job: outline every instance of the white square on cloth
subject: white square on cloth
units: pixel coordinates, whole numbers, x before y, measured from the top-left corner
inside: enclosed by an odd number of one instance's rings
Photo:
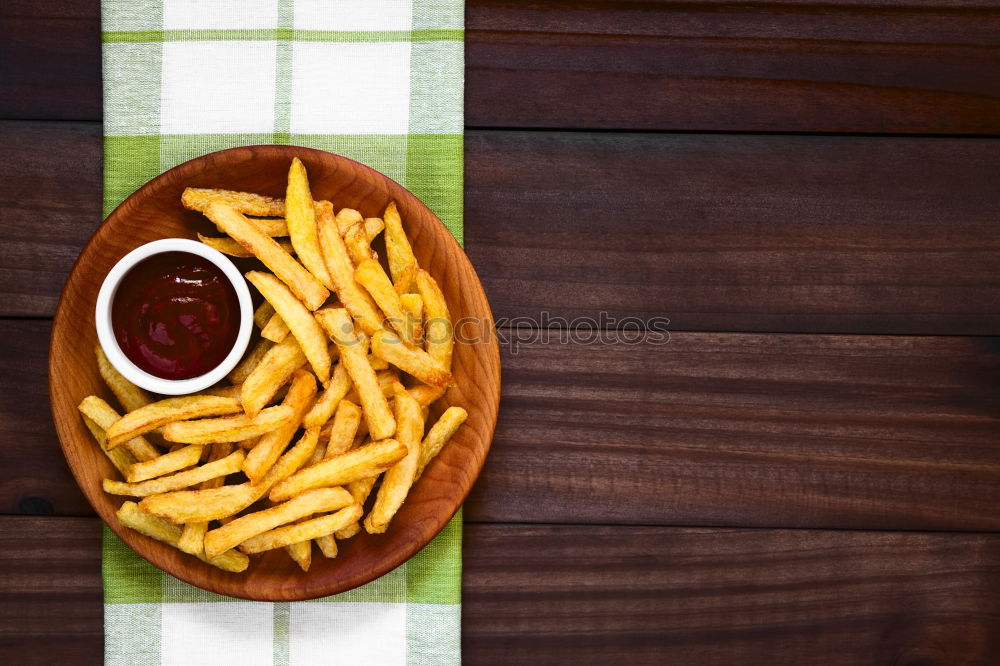
[[[270,603],[211,602],[207,603],[165,603],[161,605],[161,666],[218,666],[222,664],[239,664],[243,666],[271,666],[273,662],[273,613]]]
[[[384,666],[406,666],[407,655],[406,603],[365,602],[315,603],[291,603],[289,622],[289,664],[324,664],[350,666],[361,664]]]
[[[341,31],[365,31],[410,30],[412,25],[412,0],[342,0],[332,3],[321,0],[296,0],[294,4],[294,27],[298,30]]]
[[[410,42],[349,43],[297,42],[293,44],[292,106],[290,124],[292,134],[405,134],[409,131]]]
[[[163,26],[164,30],[251,29],[272,29],[277,28],[278,0],[163,0]]]
[[[163,43],[162,63],[160,132],[164,134],[215,134],[270,133],[274,131],[276,45],[275,41],[216,41],[194,42],[180,41]]]

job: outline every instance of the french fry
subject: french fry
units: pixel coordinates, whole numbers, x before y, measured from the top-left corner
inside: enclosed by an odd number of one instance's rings
[[[226,377],[234,384],[242,384],[257,366],[273,346],[273,342],[261,338],[257,343],[244,357],[241,361]]]
[[[213,416],[221,416],[237,413],[243,409],[236,399],[213,396],[186,396],[166,399],[147,405],[126,414],[107,428],[108,446],[112,448],[124,444],[130,440],[174,421]]]
[[[368,353],[367,359],[373,370],[380,371],[385,371],[389,369],[389,365],[385,360],[374,356]]]
[[[386,368],[377,370],[376,377],[380,388],[384,396],[388,399],[392,398],[394,391],[393,383],[398,379],[397,371],[388,369],[388,363],[382,359],[369,355],[368,359],[373,369],[380,368]],[[346,397],[347,400],[357,403],[361,401],[356,390],[352,390]]]
[[[204,536],[207,531],[209,523],[207,520],[197,522],[189,522],[184,524],[177,546],[180,550],[193,555],[203,554],[203,548]],[[208,462],[212,462],[223,458],[231,453],[233,449],[233,445],[229,443],[219,443],[212,446]],[[224,477],[217,477],[201,483],[200,489],[205,490],[221,487],[224,481]]]
[[[372,240],[376,237],[384,230],[385,226],[384,222],[381,218],[375,217],[365,218],[364,225],[370,242]]]
[[[316,392],[316,382],[311,374],[303,370],[296,370],[289,391],[281,405],[292,411],[292,415],[285,425],[276,428],[262,435],[260,440],[247,456],[242,469],[252,483],[259,483],[274,464],[287,446],[298,428],[305,413],[311,404]]]
[[[218,202],[212,202],[205,210],[205,215],[231,237],[256,256],[311,310],[319,308],[325,301],[329,294],[328,290],[299,263],[286,252],[270,237],[264,234],[242,215],[229,206]]]
[[[416,474],[418,480],[428,463],[437,455],[458,429],[466,421],[468,414],[462,407],[452,406],[445,411],[429,430],[420,447],[420,456]]]
[[[123,478],[127,479],[128,471],[135,460],[131,453],[125,448],[121,447],[107,451],[105,444],[105,430],[84,414],[83,419],[86,426],[99,446]]]
[[[134,385],[118,372],[110,362],[100,346],[96,344],[95,351],[99,372],[105,383],[112,392],[125,412],[132,411],[148,404],[152,401],[144,390]]]
[[[363,505],[367,500],[379,476],[375,475],[349,482],[346,487],[356,502]]]
[[[358,520],[362,513],[361,505],[353,504],[334,513],[278,528],[259,534],[243,542],[240,548],[246,553],[257,553],[309,540],[333,533]]]
[[[105,446],[109,451],[123,444],[136,460],[142,462],[152,460],[160,455],[156,448],[141,436],[145,432],[123,437],[117,444],[109,441],[110,434],[109,430],[121,420],[120,415],[105,401],[95,396],[87,396],[78,407],[79,411],[89,418],[98,426],[104,430],[105,436]]]
[[[395,290],[401,296],[415,291],[415,276],[418,269],[415,264],[408,264],[403,270],[399,277],[393,281]]]
[[[354,279],[354,267],[343,239],[332,216],[332,207],[323,207],[317,217],[320,245],[328,271],[338,297],[364,332],[369,334],[381,328],[383,317],[368,294]]]
[[[205,556],[212,557],[234,547],[254,536],[288,523],[304,518],[313,514],[334,511],[353,504],[353,499],[348,491],[342,488],[322,488],[305,492],[285,503],[240,517],[227,524],[208,532],[205,536]]]
[[[242,387],[241,383],[236,385],[224,386],[207,389],[200,394],[204,395],[208,395],[220,397],[225,397],[240,400],[241,396]]]
[[[275,313],[273,306],[265,300],[255,311],[253,317],[254,323],[258,328],[263,329]]]
[[[197,235],[200,242],[226,255],[238,258],[250,258],[255,256],[251,251],[245,248],[236,241],[231,238],[227,237],[220,238],[216,237],[209,237],[198,233]],[[291,243],[285,240],[276,241],[282,250],[290,254],[294,254],[294,249]]]
[[[204,212],[212,202],[217,201],[226,204],[242,214],[260,216],[283,216],[285,212],[285,203],[283,199],[256,194],[218,189],[194,188],[188,186],[183,193],[181,199],[182,204],[186,209]]]
[[[328,458],[345,452],[351,449],[362,418],[362,410],[355,403],[345,400],[341,400],[336,411],[330,437],[325,450],[324,458]]]
[[[294,416],[294,410],[290,407],[282,405],[264,409],[252,418],[243,413],[224,417],[172,422],[163,427],[162,432],[164,440],[188,444],[205,444],[219,442],[236,442],[265,434],[289,424]]]
[[[346,527],[339,530],[334,533],[334,538],[341,540],[349,539],[356,535],[362,530],[359,522],[355,521]]]
[[[172,452],[161,455],[151,460],[132,464],[126,476],[127,482],[136,483],[175,472],[197,465],[201,458],[203,447],[199,445],[191,445]]]
[[[265,234],[272,237],[285,237],[289,236],[288,228],[285,220],[280,218],[272,217],[246,217],[250,222]]]
[[[292,161],[288,175],[286,195],[286,222],[290,237],[299,259],[306,268],[319,282],[329,289],[333,287],[320,250],[317,230],[315,205],[312,197],[305,167],[296,156]]]
[[[262,359],[244,381],[241,396],[242,405],[247,415],[253,417],[269,402],[295,371],[308,361],[294,336],[289,336],[266,352]]]
[[[210,479],[234,473],[240,470],[244,457],[243,451],[236,451],[225,458],[168,476],[161,477],[133,484],[105,479],[102,484],[105,492],[116,495],[127,495],[142,497],[183,489]]]
[[[275,313],[261,331],[261,337],[276,343],[280,342],[285,339],[290,332],[290,330],[279,314]]]
[[[317,464],[299,471],[274,486],[269,494],[269,499],[273,502],[285,501],[303,492],[314,488],[338,486],[360,479],[375,476],[393,465],[406,455],[408,449],[393,438],[369,444],[362,447],[327,459]]]
[[[314,453],[319,449],[319,428],[308,428],[304,433],[297,444],[283,454],[267,473],[259,485],[262,496],[270,490],[274,485],[290,476],[304,466],[312,458]]]
[[[362,223],[364,219],[360,212],[354,209],[346,208],[342,208],[336,215],[336,221],[338,230],[342,236],[346,234],[350,227],[357,223]]]
[[[338,551],[336,540],[332,534],[328,534],[315,539],[316,543],[324,557],[331,559],[336,558]]]
[[[419,294],[411,293],[405,293],[400,295],[400,300],[404,309],[407,313],[412,326],[414,339],[417,344],[422,344],[424,335],[423,328],[423,299]]]
[[[249,271],[245,276],[275,308],[296,339],[320,382],[325,384],[329,381],[331,361],[326,336],[312,314],[292,293],[282,282],[270,274],[258,271]]]
[[[231,516],[246,508],[262,497],[261,489],[248,483],[234,485],[225,485],[215,488],[192,490],[180,490],[155,494],[145,497],[139,504],[143,511],[160,517],[174,523],[185,524],[217,520]]]
[[[355,265],[367,259],[378,260],[378,255],[371,248],[369,239],[364,224],[360,222],[351,226],[344,235],[344,240],[350,256]]]
[[[340,353],[340,363],[344,365],[359,394],[359,400],[363,408],[369,430],[375,440],[389,438],[395,431],[395,423],[387,401],[380,388],[375,373],[368,362],[366,347],[354,332],[353,325],[347,311],[341,308],[329,308],[316,312],[317,320],[337,345]]]
[[[384,213],[386,252],[391,275],[394,282],[399,280],[409,264],[416,266],[417,262],[407,237],[403,229],[397,207],[395,202],[391,202],[387,207]]]
[[[373,354],[429,385],[441,387],[450,385],[453,380],[451,373],[437,362],[426,352],[418,348],[406,344],[395,335],[387,331],[381,331],[371,336],[371,346]]]
[[[326,423],[334,413],[339,403],[352,388],[352,382],[344,364],[339,362],[334,368],[330,382],[319,398],[306,414],[303,420],[303,426],[307,428],[319,427]]]
[[[311,565],[311,541],[307,540],[302,542],[286,545],[285,548],[289,555],[298,565],[303,572],[308,572]]]
[[[397,425],[396,439],[407,448],[406,456],[387,470],[380,487],[373,507],[365,519],[364,526],[367,532],[371,534],[384,533],[393,517],[402,505],[414,481],[421,452],[421,438],[424,426],[419,404],[405,389],[398,381],[395,387],[394,408]]]
[[[445,298],[436,281],[425,270],[419,270],[416,275],[415,282],[417,290],[423,302],[425,322],[425,348],[430,356],[442,367],[450,371],[452,363],[453,343],[453,326]]]
[[[418,401],[422,408],[426,408],[442,396],[446,390],[442,387],[435,387],[424,384],[420,384],[416,386],[408,388],[408,392]]]
[[[142,512],[134,502],[128,501],[123,503],[116,514],[121,524],[154,539],[176,547],[183,531],[180,527],[155,516]],[[249,559],[245,554],[231,550],[220,554],[213,558],[206,558],[203,554],[198,557],[204,561],[225,571],[236,573],[246,570],[249,564]]]
[[[415,344],[415,339],[413,333],[413,322],[403,306],[399,296],[379,263],[371,259],[364,259],[357,266],[355,273],[355,280],[365,288],[384,313],[388,322],[408,344]]]

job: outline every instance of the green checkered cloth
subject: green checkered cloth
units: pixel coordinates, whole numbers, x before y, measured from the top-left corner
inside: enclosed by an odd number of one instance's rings
[[[104,215],[142,184],[175,165],[208,152],[241,145],[273,143],[307,146],[344,155],[373,167],[404,185],[432,209],[462,242],[463,83],[464,3],[450,0],[102,0],[102,24],[104,95]],[[103,551],[106,664],[127,665],[315,664],[319,663],[437,665],[460,664],[461,512],[436,539],[408,563],[368,585],[334,597],[299,603],[259,603],[222,597],[188,585],[150,566],[105,529]]]

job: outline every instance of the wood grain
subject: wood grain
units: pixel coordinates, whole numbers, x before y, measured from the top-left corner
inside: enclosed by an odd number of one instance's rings
[[[472,265],[448,230],[419,200],[395,182],[361,164],[320,151],[284,146],[257,146],[220,151],[191,160],[155,178],[123,202],[99,228],[81,254],[68,279],[55,314],[49,348],[49,388],[56,431],[68,464],[85,495],[98,514],[123,540],[152,563],[180,579],[216,593],[264,601],[283,601],[309,599],[349,590],[396,568],[434,537],[460,507],[480,471],[492,440],[500,394],[499,357],[495,338],[484,338],[477,344],[456,345],[452,366],[455,385],[449,388],[440,406],[460,405],[468,410],[468,420],[429,466],[384,535],[361,534],[348,542],[336,560],[320,559],[305,575],[280,550],[265,553],[244,574],[231,575],[124,527],[114,517],[124,498],[104,494],[100,481],[118,476],[104,454],[98,451],[76,408],[85,395],[104,393],[92,352],[97,339],[92,317],[101,282],[115,263],[136,246],[165,237],[195,237],[195,230],[211,226],[207,219],[180,206],[180,195],[186,186],[238,189],[273,195],[283,193],[292,157],[299,157],[307,167],[313,196],[330,199],[370,216],[380,214],[391,201],[396,201],[417,261],[438,281],[454,320],[467,320],[488,331],[494,330],[489,307]]]
[[[861,2],[857,0],[675,3],[669,0],[633,2],[470,0],[466,13],[466,123],[471,126],[564,128],[961,133],[997,133],[1000,129],[1000,12],[992,3],[940,0]],[[0,118],[97,119],[101,117],[98,1],[16,0],[0,4]]]
[[[608,343],[577,331],[571,344],[557,334],[502,346],[504,388],[500,418],[489,458],[464,511],[470,521],[721,525],[740,526],[999,530],[995,507],[1000,498],[1000,449],[995,436],[1000,408],[1000,346],[995,339],[866,336],[756,335],[673,333],[668,345],[630,344],[630,338],[611,334]],[[47,322],[0,322],[0,338],[19,342],[0,349],[0,513],[30,513],[49,506],[56,515],[91,515],[66,467],[52,429],[40,360],[48,334]]]
[[[774,665],[822,664],[832,666],[909,665],[989,666],[1000,659],[1000,535],[764,530],[726,530],[638,527],[467,525],[464,539],[462,652],[464,664],[605,664],[614,659],[636,664]],[[0,661],[23,664],[100,664],[103,645],[98,521],[94,519],[2,517],[0,523],[2,570],[0,577]]]
[[[466,134],[466,245],[499,320],[527,317],[537,322],[544,311],[558,317],[668,317],[673,330],[770,331],[919,334],[997,334],[1000,330],[1000,247],[994,173],[1000,172],[1000,140],[773,136],[715,136],[474,131]],[[0,316],[50,316],[70,265],[100,220],[100,130],[97,124],[0,122],[0,135],[10,150],[0,183],[0,206],[7,241],[0,249]]]

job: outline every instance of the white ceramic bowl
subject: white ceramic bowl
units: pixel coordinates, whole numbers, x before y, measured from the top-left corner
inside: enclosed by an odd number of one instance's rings
[[[251,336],[253,323],[253,308],[250,291],[242,274],[226,256],[216,250],[196,241],[178,238],[168,238],[151,242],[134,249],[117,262],[104,279],[97,298],[95,312],[95,321],[99,341],[112,365],[127,379],[138,386],[151,392],[168,395],[181,395],[206,389],[219,381],[239,363],[247,348]],[[113,332],[111,320],[112,303],[122,278],[138,263],[154,255],[166,252],[183,252],[200,256],[220,268],[234,287],[239,302],[240,318],[239,329],[234,347],[220,364],[205,374],[187,379],[173,380],[159,378],[141,369],[128,359],[122,351]]]

